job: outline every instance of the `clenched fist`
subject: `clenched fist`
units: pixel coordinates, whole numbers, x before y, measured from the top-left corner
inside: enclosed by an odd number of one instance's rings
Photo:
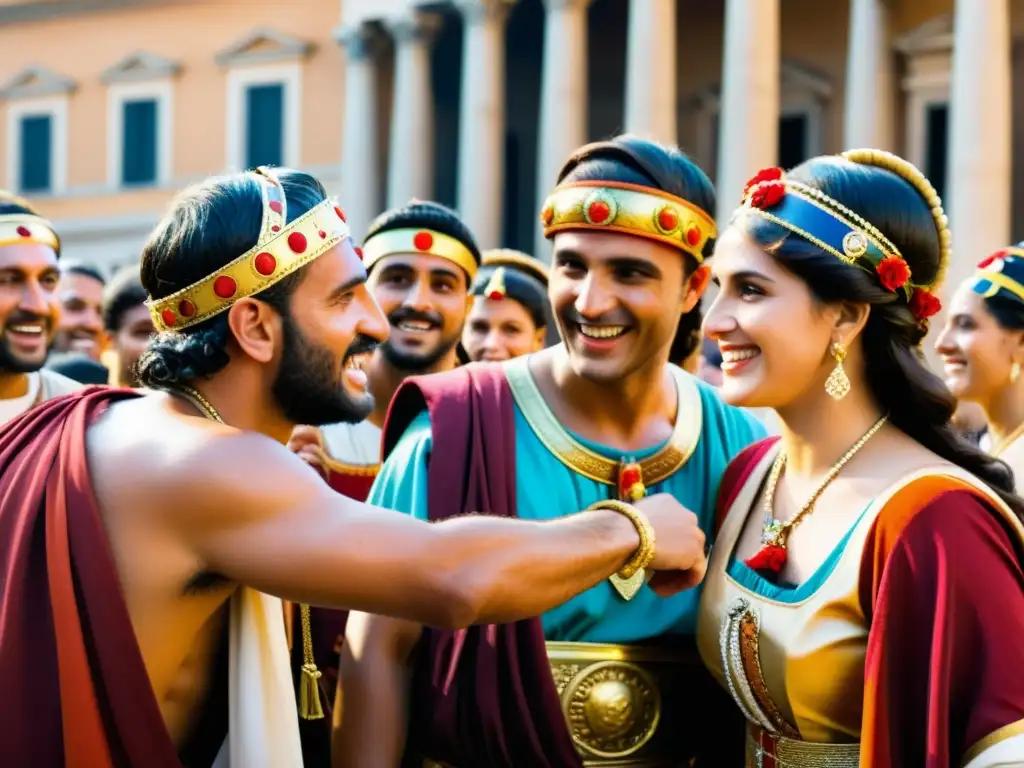
[[[656,538],[654,558],[649,567],[654,573],[648,584],[660,596],[665,597],[696,586],[703,580],[707,567],[705,534],[700,528],[697,516],[685,507],[670,494],[660,493],[643,498],[634,504],[648,519],[654,529]]]

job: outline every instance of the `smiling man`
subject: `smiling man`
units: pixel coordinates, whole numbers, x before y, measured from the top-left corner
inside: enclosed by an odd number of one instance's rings
[[[295,425],[363,420],[373,407],[364,373],[349,364],[385,339],[389,325],[366,285],[366,274],[340,210],[316,179],[298,171],[260,169],[206,181],[178,195],[143,250],[141,274],[157,334],[138,363],[139,380],[155,392],[99,387],[49,401],[0,430],[0,722],[0,753],[6,766],[211,766],[238,768],[298,768],[303,765],[280,599],[384,613],[444,627],[522,618],[550,608],[638,560],[660,570],[668,592],[704,563],[702,537],[671,496],[646,498],[628,510],[599,508],[546,524],[475,515],[434,526],[337,494],[284,446]],[[317,670],[311,661],[304,669],[298,715],[318,717]],[[521,592],[506,589],[514,573]]]
[[[696,308],[709,276],[703,262],[715,242],[714,189],[704,173],[678,150],[632,137],[583,146],[563,167],[557,186],[543,207],[542,224],[554,247],[547,292],[563,344],[500,364],[481,364],[406,382],[393,399],[384,434],[385,462],[371,492],[371,501],[430,521],[477,509],[523,519],[552,520],[600,500],[630,501],[658,491],[674,495],[711,540],[718,481],[729,460],[765,432],[753,417],[724,405],[711,388],[667,361],[682,317]],[[629,579],[611,578],[543,615],[513,624],[478,626],[457,634],[385,617],[352,614],[342,654],[342,688],[350,701],[336,739],[335,767],[392,768],[400,763],[481,768],[500,766],[570,766],[612,764],[730,766],[724,751],[707,725],[717,702],[738,727],[740,723],[695,656],[693,640],[700,590],[694,587],[665,601],[636,575]],[[742,754],[742,732],[733,734]]]
[[[62,352],[82,354],[97,362],[101,360],[107,341],[103,325],[102,314],[103,296],[106,282],[102,273],[91,264],[77,261],[63,264],[60,288],[61,315],[54,341],[54,349]]]
[[[0,190],[0,427],[36,404],[80,388],[80,384],[55,372],[43,368],[51,347],[60,315],[60,270],[59,266],[60,242],[50,222],[36,214],[27,202]]]

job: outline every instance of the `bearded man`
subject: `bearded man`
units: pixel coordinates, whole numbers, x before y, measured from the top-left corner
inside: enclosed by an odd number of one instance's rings
[[[476,515],[435,526],[348,499],[328,488],[311,468],[283,447],[295,425],[362,420],[373,408],[364,373],[348,363],[386,339],[388,324],[365,285],[366,275],[339,209],[315,178],[292,170],[260,170],[210,180],[178,196],[145,245],[140,271],[157,331],[137,367],[141,384],[164,392],[96,387],[49,401],[0,430],[0,616],[0,753],[7,765],[111,768],[116,765],[295,768],[302,761],[280,598],[307,604],[354,608],[450,627],[531,615],[557,604],[614,572],[647,564],[659,570],[665,592],[704,573],[703,536],[676,501],[664,495],[625,509],[598,509],[553,523],[526,523]],[[301,715],[317,717],[317,670],[311,662],[304,670]]]
[[[80,388],[79,383],[44,367],[53,343],[60,316],[60,241],[51,223],[37,214],[26,201],[0,190],[0,426],[41,402]]]

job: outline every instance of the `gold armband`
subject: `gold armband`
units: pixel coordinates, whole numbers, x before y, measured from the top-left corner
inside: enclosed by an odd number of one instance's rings
[[[620,513],[629,519],[635,527],[640,538],[640,544],[633,556],[617,574],[620,579],[629,580],[637,573],[645,569],[654,558],[655,550],[655,532],[645,515],[632,505],[618,500],[609,499],[597,502],[589,507],[590,510],[608,509]]]

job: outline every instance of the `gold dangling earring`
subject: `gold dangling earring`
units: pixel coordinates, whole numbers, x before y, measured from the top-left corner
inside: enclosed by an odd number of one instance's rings
[[[1021,371],[1021,364],[1015,360],[1012,364],[1010,371],[1010,383],[1016,383]]]
[[[843,362],[846,356],[846,351],[844,346],[840,343],[834,342],[831,347],[831,353],[836,361],[836,366],[826,381],[825,386],[825,390],[834,400],[838,401],[847,396],[851,388],[851,383],[843,367]]]

